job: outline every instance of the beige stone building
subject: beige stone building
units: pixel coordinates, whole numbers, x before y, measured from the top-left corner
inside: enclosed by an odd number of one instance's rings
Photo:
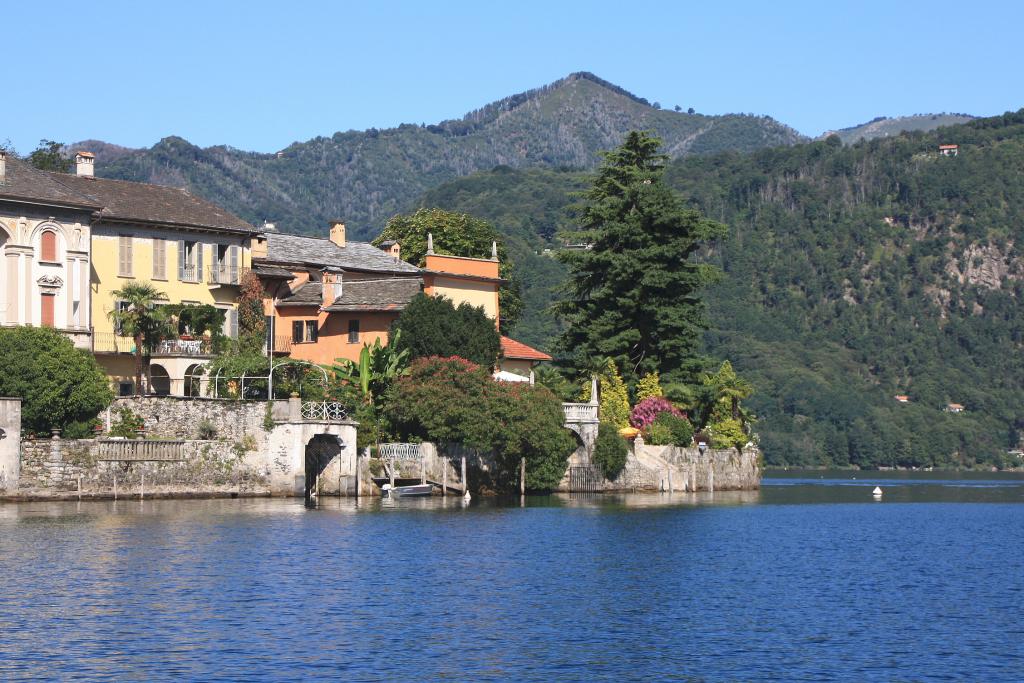
[[[102,208],[96,201],[76,192],[54,179],[53,174],[40,171],[0,150],[0,326],[28,325],[53,327],[63,332],[80,348],[91,349],[90,245],[91,241],[90,226],[93,214]]]

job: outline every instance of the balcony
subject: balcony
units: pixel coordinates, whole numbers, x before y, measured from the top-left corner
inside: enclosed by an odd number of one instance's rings
[[[158,343],[152,354],[154,357],[161,356],[183,356],[190,357],[213,356],[215,352],[212,340],[207,337],[179,337],[164,339]]]
[[[159,342],[151,355],[155,357],[171,357],[175,356],[196,357],[213,356],[215,352],[211,338],[204,337],[200,338],[180,337],[165,339]],[[93,338],[93,353],[117,353],[134,354],[136,349],[134,338],[113,333],[94,333]]]
[[[591,403],[563,403],[563,409],[566,423],[597,423],[599,416],[599,405]]]
[[[289,354],[292,349],[292,340],[291,336],[278,336],[274,338],[273,347],[273,354]],[[267,350],[264,346],[264,352]]]
[[[235,286],[239,285],[242,277],[249,269],[235,265],[223,264],[212,265],[207,268],[207,283],[210,285],[231,285]]]

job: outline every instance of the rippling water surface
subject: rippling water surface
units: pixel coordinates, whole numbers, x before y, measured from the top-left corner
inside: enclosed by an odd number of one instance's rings
[[[834,474],[788,473],[767,479],[761,492],[607,497],[549,497],[462,505],[454,498],[386,503],[330,499],[317,511],[290,500],[137,501],[0,505],[0,679],[152,679],[575,680],[1024,680],[1024,482],[1020,476]],[[875,484],[884,489],[882,502],[870,497]]]

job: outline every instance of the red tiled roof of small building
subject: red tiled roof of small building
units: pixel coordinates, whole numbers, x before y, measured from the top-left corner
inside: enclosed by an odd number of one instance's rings
[[[501,336],[501,353],[504,358],[543,361],[551,361],[552,357],[529,346],[505,336]]]

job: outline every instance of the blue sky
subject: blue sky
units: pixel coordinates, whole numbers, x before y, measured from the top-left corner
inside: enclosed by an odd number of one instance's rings
[[[704,113],[746,112],[768,114],[806,134],[857,124],[878,116],[947,111],[989,115],[1024,107],[1024,73],[1019,48],[1024,2],[599,2],[360,2],[81,2],[8,2],[3,7],[5,38],[0,136],[25,154],[43,137],[66,142],[95,138],[129,146],[148,146],[173,133],[202,146],[221,144],[263,152],[332,132],[454,119],[486,103],[584,69],[668,108],[677,104]]]

